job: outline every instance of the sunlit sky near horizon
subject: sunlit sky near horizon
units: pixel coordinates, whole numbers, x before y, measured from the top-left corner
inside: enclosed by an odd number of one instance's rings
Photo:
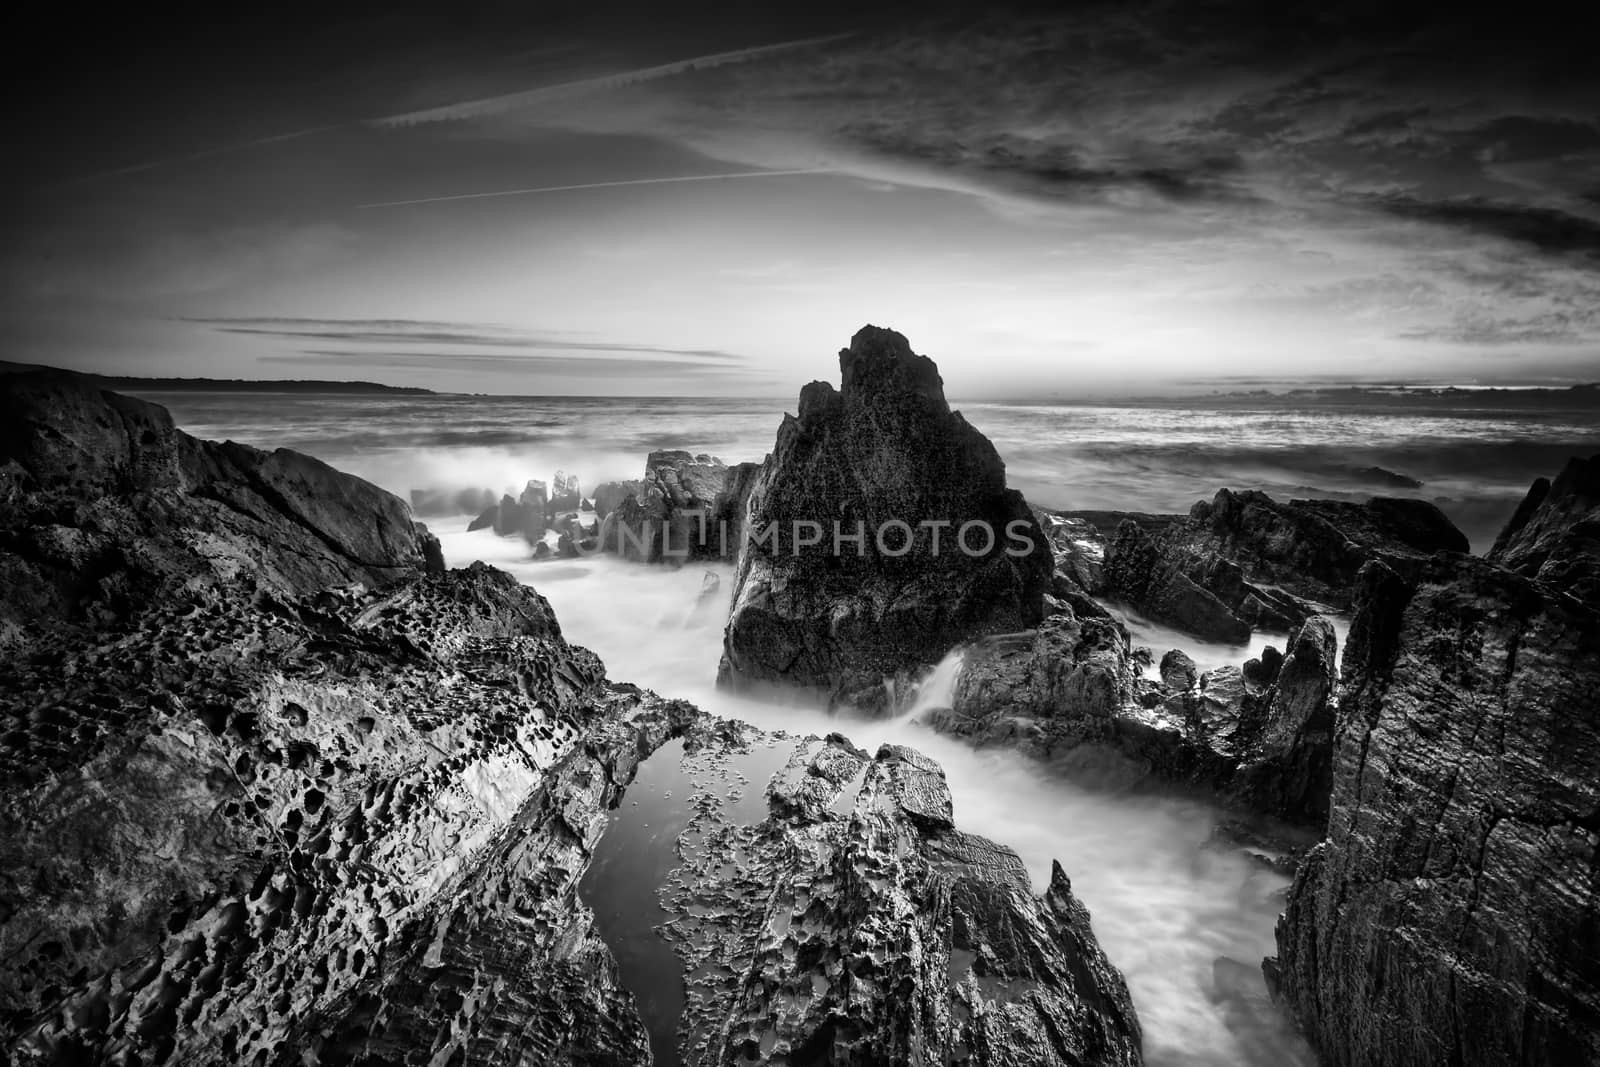
[[[1424,18],[1260,20],[1256,5],[1084,5],[1070,14],[952,15],[868,10],[790,18],[700,7],[675,15],[437,21],[419,14],[198,29],[94,69],[61,68],[37,84],[26,140],[33,165],[7,176],[0,357],[121,375],[366,379],[463,393],[781,395],[835,371],[834,354],[864,322],[894,327],[939,363],[951,394],[967,397],[1062,397],[1206,389],[1250,379],[1530,383],[1600,379],[1600,96],[1593,64],[1547,40]]]

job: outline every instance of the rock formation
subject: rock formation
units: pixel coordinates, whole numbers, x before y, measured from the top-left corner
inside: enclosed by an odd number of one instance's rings
[[[935,709],[927,721],[944,732],[1018,746],[1031,754],[1122,785],[1153,777],[1201,785],[1256,811],[1319,824],[1327,809],[1337,659],[1333,627],[1326,619],[1315,615],[1291,634],[1289,655],[1275,672],[1226,666],[1195,677],[1194,663],[1176,649],[1162,658],[1163,681],[1143,677],[1122,624],[1107,615],[1082,616],[1060,605],[1037,629],[982,638],[968,649],[949,709]]]
[[[621,799],[655,751],[677,737],[714,756],[753,732],[607,678],[594,655],[567,644],[545,600],[484,564],[448,572],[398,499],[305,457],[199,442],[175,431],[162,409],[58,376],[9,381],[0,456],[0,610],[12,625],[0,666],[0,933],[0,1037],[9,1063],[645,1064],[653,1044],[637,996],[579,888]],[[682,921],[675,947],[702,964],[709,945],[729,971],[695,965],[681,1031],[688,1063],[729,1063],[752,1055],[799,1064],[825,1052],[834,1062],[1137,1065],[1139,1031],[1122,977],[1106,961],[1059,867],[1045,897],[1034,897],[1015,854],[955,829],[942,771],[906,749],[866,757],[843,742],[800,742],[759,826],[676,841],[686,867],[661,900]],[[740,866],[699,863],[697,848],[738,850]],[[731,910],[713,914],[677,891],[688,884]],[[706,793],[728,804],[726,782]]]
[[[1004,465],[988,440],[947,405],[936,366],[893,331],[867,326],[840,352],[841,389],[816,381],[801,390],[797,416],[786,416],[752,487],[719,680],[724,685],[780,684],[864,707],[881,707],[887,701],[886,679],[904,678],[941,658],[951,647],[984,634],[1022,629],[1039,622],[1053,566],[1048,541],[1019,493],[1006,488]]]
[[[1504,566],[1592,602],[1600,601],[1600,454],[1588,459],[1573,458],[1553,482],[1538,478],[1492,547],[1487,557]]]
[[[1362,504],[1327,500],[1295,500],[1284,505],[1259,492],[1236,492],[1223,489],[1209,502],[1198,502],[1185,520],[1153,529],[1147,524],[1123,520],[1105,548],[1102,585],[1091,591],[1126,604],[1143,615],[1210,640],[1243,644],[1254,629],[1285,630],[1303,621],[1321,605],[1347,608],[1361,566],[1375,558],[1407,573],[1436,551],[1468,551],[1468,541],[1432,503],[1413,499],[1374,498]]]
[[[939,766],[912,749],[885,745],[872,757],[836,735],[799,744],[767,789],[769,818],[742,825],[719,789],[699,794],[687,839],[704,843],[688,850],[665,895],[666,933],[691,976],[682,1029],[689,1063],[987,1063],[1124,1065],[1140,1063],[1140,1030],[1125,983],[1096,945],[1088,918],[1058,863],[1044,897],[1036,897],[1015,852],[955,828],[950,794]],[[704,745],[690,761],[706,767],[726,758],[723,745]]]
[[[407,577],[420,568],[443,571],[438,542],[411,518],[404,502],[370,484],[296,452],[199,441],[175,429],[168,413],[155,404],[104,391],[66,372],[9,375],[0,396],[0,520],[7,534],[0,547],[0,649],[55,619],[97,624],[133,613],[187,584],[227,583],[245,574],[264,591],[296,594],[356,581],[376,588]]]
[[[729,467],[716,457],[679,450],[653,451],[647,458],[645,476],[638,482],[606,483],[596,490],[596,513],[604,500],[606,508],[599,531],[601,549],[638,561],[734,559],[743,533],[745,503],[756,464],[744,463]]]
[[[1441,555],[1406,575],[1379,561],[1364,568],[1345,662],[1327,836],[1299,870],[1278,930],[1278,958],[1267,962],[1268,979],[1331,1067],[1364,1065],[1600,1063],[1600,732],[1600,603],[1573,595],[1563,561],[1581,560],[1593,534],[1581,487],[1591,465],[1575,464],[1519,513],[1493,554],[1526,574],[1464,555]]]

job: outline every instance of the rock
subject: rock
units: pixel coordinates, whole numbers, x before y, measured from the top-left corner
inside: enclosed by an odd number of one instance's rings
[[[1269,981],[1329,1065],[1520,1064],[1600,1063],[1600,821],[1600,612],[1561,589],[1478,558],[1442,554],[1406,576],[1378,561],[1364,569],[1344,664],[1327,835],[1300,867],[1277,931],[1278,957],[1265,965]],[[1559,525],[1535,526],[1536,507],[1500,546],[1499,558],[1534,565],[1514,545],[1565,543]]]
[[[1518,572],[1542,580],[1553,587],[1570,593],[1594,605],[1600,605],[1600,454],[1586,460],[1573,458],[1553,482],[1538,478],[1488,553],[1488,558]]]
[[[884,680],[907,677],[935,663],[955,645],[986,634],[1024,629],[1040,622],[1053,567],[1049,543],[1020,494],[1005,487],[1004,465],[987,439],[947,406],[937,368],[895,332],[868,326],[840,354],[842,389],[815,381],[802,390],[797,416],[785,416],[773,449],[749,488],[748,530],[741,544],[718,684],[737,689],[772,683],[824,696],[832,702],[877,709],[888,699]],[[967,552],[951,542],[968,523]]]
[[[282,449],[270,453],[238,444],[201,442],[175,429],[167,412],[156,405],[100,389],[65,371],[12,374],[0,394],[0,467],[10,472],[0,522],[7,534],[0,549],[0,644],[59,620],[93,625],[107,617],[126,617],[181,586],[245,581],[271,593],[298,593],[357,582],[376,589],[440,564],[436,544],[399,498],[308,456]]]
[[[1424,483],[1414,478],[1376,466],[1363,467],[1353,470],[1355,476],[1371,483],[1391,488],[1418,489],[1423,488]]]
[[[468,524],[468,532],[474,532],[484,529],[494,529],[499,523],[500,508],[497,503],[486,508]]]
[[[928,723],[943,732],[1015,746],[1035,757],[1082,772],[1089,767],[1109,784],[1128,786],[1150,777],[1203,786],[1227,801],[1297,822],[1322,822],[1327,812],[1336,655],[1332,625],[1315,616],[1293,636],[1291,656],[1269,680],[1257,662],[1254,674],[1229,665],[1208,671],[1196,681],[1193,662],[1177,649],[1162,657],[1163,683],[1142,678],[1143,663],[1117,620],[1095,616],[1080,618],[1068,609],[1047,618],[1037,629],[982,638],[967,649],[948,710],[929,716]]]
[[[1468,541],[1433,504],[1419,500],[1376,497],[1364,503],[1324,500],[1294,500],[1284,505],[1259,492],[1235,492],[1223,489],[1209,502],[1196,503],[1187,519],[1159,527],[1155,532],[1137,523],[1122,522],[1106,550],[1101,595],[1126,604],[1142,614],[1207,639],[1228,643],[1245,643],[1253,629],[1289,630],[1316,612],[1315,604],[1347,608],[1360,566],[1375,558],[1403,571],[1413,570],[1435,551],[1467,552]]]
[[[579,510],[582,500],[577,474],[567,475],[559,470],[554,476],[546,509],[547,516],[552,517],[563,512]],[[536,485],[543,491],[543,483],[529,482],[530,488]]]
[[[711,788],[691,830],[704,845],[689,850],[661,898],[669,919],[661,928],[690,974],[683,1021],[683,1062],[1067,1064],[1139,1064],[1139,1025],[1124,982],[1096,944],[1087,914],[1058,863],[1044,896],[1034,896],[1021,861],[1011,850],[954,828],[949,793],[937,764],[911,749],[884,745],[873,758],[836,736],[821,745],[800,746],[768,788],[769,816],[753,826],[739,823],[722,803],[723,791]]]
[[[603,520],[623,500],[632,496],[640,490],[642,483],[637,481],[624,482],[610,481],[596,487],[592,500],[594,510],[598,519]]]
[[[665,560],[731,559],[737,553],[742,527],[743,507],[753,465],[741,464],[730,468],[714,456],[663,449],[649,454],[644,479],[637,483],[606,483],[610,486],[635,485],[631,493],[613,501],[614,489],[606,492],[607,511],[597,535],[604,549],[644,563]]]
[[[1326,818],[1332,785],[1332,755],[1338,669],[1337,640],[1332,623],[1323,616],[1313,616],[1290,637],[1287,655],[1271,677],[1272,689],[1261,720],[1246,725],[1251,740],[1234,775],[1232,792],[1246,799],[1256,810],[1319,822]]]
[[[1197,667],[1193,660],[1181,650],[1173,649],[1163,655],[1159,665],[1159,670],[1163,683],[1175,691],[1185,692],[1194,687],[1198,677]]]

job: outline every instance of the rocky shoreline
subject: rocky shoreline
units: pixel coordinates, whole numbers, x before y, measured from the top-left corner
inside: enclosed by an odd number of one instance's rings
[[[0,1012],[13,1062],[646,1063],[664,1047],[687,1063],[1141,1063],[1135,1006],[1060,864],[1038,897],[1012,850],[961,831],[940,767],[912,749],[768,734],[609,678],[598,658],[568,643],[545,600],[489,566],[446,571],[438,543],[397,498],[308,457],[190,439],[160,409],[66,374],[23,374],[7,380],[0,445],[0,692],[6,693],[0,891]],[[1122,789],[1190,789],[1323,840],[1299,862],[1265,977],[1326,1064],[1600,1062],[1600,734],[1600,456],[1535,485],[1484,559],[1432,505],[1401,499],[1280,501],[1226,488],[1181,516],[1036,511],[1006,485],[1003,461],[945,400],[937,368],[895,332],[868,326],[840,354],[841,387],[812,382],[759,465],[675,451],[652,452],[643,479],[581,493],[575,478],[441,503],[549,557],[609,550],[637,563],[721,559],[735,566],[718,683],[734,691],[788,690],[871,713],[892,714],[934,662],[962,654],[952,699],[924,721],[972,743],[1009,746],[1072,778]],[[579,888],[641,767],[670,741],[692,797],[658,901],[686,1000],[666,1024],[647,1012]],[[1200,668],[1184,650],[1137,647],[1124,610],[1205,641],[1241,644],[1259,631],[1288,636],[1246,663]],[[789,753],[752,810],[740,807],[730,774],[759,746]],[[980,549],[948,539],[982,528],[1002,533]],[[886,551],[880,530],[905,524],[904,552]],[[1352,617],[1342,664],[1335,618]],[[866,532],[841,552],[837,529]]]

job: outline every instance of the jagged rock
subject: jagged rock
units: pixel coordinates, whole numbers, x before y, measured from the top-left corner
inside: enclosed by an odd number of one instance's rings
[[[1295,500],[1283,505],[1262,493],[1223,490],[1210,502],[1197,502],[1187,519],[1152,530],[1135,522],[1123,521],[1106,550],[1101,593],[1155,619],[1211,640],[1243,644],[1253,629],[1288,630],[1316,612],[1315,603],[1346,608],[1361,565],[1378,558],[1403,571],[1412,570],[1435,551],[1468,551],[1468,541],[1433,504],[1420,500],[1376,497],[1364,503],[1324,500]]]
[[[1493,545],[1487,557],[1517,572],[1536,578],[1593,604],[1600,605],[1600,455],[1585,459],[1573,458],[1553,482],[1542,478],[1537,480]]]
[[[743,510],[753,464],[726,465],[717,457],[678,450],[661,450],[648,455],[645,476],[639,483],[607,483],[608,487],[634,486],[631,493],[614,500],[615,489],[606,489],[607,509],[597,535],[604,549],[644,563],[668,559],[731,559],[736,555],[743,526]]]
[[[740,546],[732,611],[726,631],[719,684],[736,687],[777,683],[869,708],[883,705],[886,679],[906,676],[936,662],[954,645],[981,635],[1037,625],[1053,568],[1049,543],[1020,494],[1005,487],[1004,465],[988,440],[948,407],[934,362],[913,352],[903,335],[869,325],[840,354],[841,390],[819,380],[802,389],[797,416],[786,416],[749,493],[748,531]],[[968,523],[970,555],[955,544],[957,532]],[[834,538],[835,530],[844,537],[862,534],[861,546]]]
[[[954,828],[949,793],[939,766],[912,749],[884,745],[873,758],[836,735],[824,743],[801,744],[768,788],[769,818],[752,825],[731,818],[721,790],[706,790],[684,840],[694,840],[662,897],[669,919],[662,928],[690,975],[681,1033],[686,1064],[752,1062],[862,1064],[922,1063],[1135,1065],[1140,1062],[1138,1021],[1122,978],[1098,948],[1085,911],[1058,863],[1044,897],[1035,896],[1015,852]]]
[[[1232,791],[1261,810],[1319,821],[1326,817],[1332,785],[1332,759],[1336,685],[1338,680],[1337,637],[1329,619],[1314,615],[1290,637],[1287,654],[1271,677],[1272,688],[1261,721],[1245,724],[1250,741],[1233,778]]]
[[[1185,692],[1194,687],[1198,678],[1198,670],[1193,660],[1181,650],[1171,649],[1163,655],[1159,665],[1159,670],[1163,683],[1175,691]]]
[[[1600,612],[1558,589],[1476,558],[1441,555],[1408,577],[1379,562],[1364,570],[1345,661],[1327,838],[1310,853],[1297,875],[1277,931],[1278,957],[1267,962],[1268,979],[1329,1065],[1532,1065],[1600,1062],[1600,819]]]

